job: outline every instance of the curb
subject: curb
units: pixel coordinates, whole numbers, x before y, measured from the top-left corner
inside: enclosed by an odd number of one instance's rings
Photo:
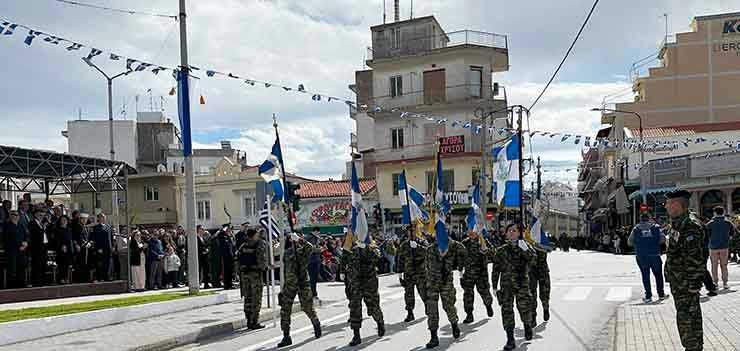
[[[246,327],[247,323],[245,319],[240,319],[203,327],[199,330],[182,335],[175,336],[158,342],[147,345],[132,348],[133,351],[164,351],[203,341],[214,337],[233,333],[238,330]],[[260,312],[259,322],[264,322],[269,321],[272,317],[272,310]],[[300,303],[297,302],[293,304],[291,314],[300,311]]]

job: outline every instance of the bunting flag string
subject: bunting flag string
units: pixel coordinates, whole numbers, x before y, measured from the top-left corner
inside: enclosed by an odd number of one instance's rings
[[[67,51],[91,50],[84,58],[91,61],[105,52],[108,59],[112,61],[120,61],[125,60],[126,69],[131,71],[140,72],[149,70],[156,75],[163,71],[175,71],[179,68],[175,68],[144,61],[80,43],[54,34],[38,31],[27,26],[4,19],[0,19],[0,34],[11,36],[18,27],[29,31],[24,41],[26,45],[31,46],[36,37],[42,37],[46,43],[58,45],[63,43]],[[249,78],[236,73],[212,69],[205,69],[206,77],[217,77],[233,79],[241,81],[245,84],[254,87],[259,86],[268,89],[273,87],[278,88],[285,92],[304,94],[316,102],[328,102],[343,103],[350,107],[357,107],[352,99],[338,97],[334,95],[308,90],[303,83],[294,86],[290,86],[274,82]],[[189,69],[196,72],[202,69],[198,67],[190,64]]]

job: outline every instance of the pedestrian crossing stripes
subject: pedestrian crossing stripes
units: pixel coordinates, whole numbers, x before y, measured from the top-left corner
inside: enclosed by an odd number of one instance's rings
[[[625,286],[599,287],[595,288],[590,286],[576,286],[572,287],[568,287],[556,288],[560,291],[566,291],[559,299],[563,301],[572,302],[584,301],[597,299],[609,302],[624,302],[640,297],[632,295],[641,293],[641,289],[635,289],[630,286]],[[554,292],[552,298],[557,299]]]

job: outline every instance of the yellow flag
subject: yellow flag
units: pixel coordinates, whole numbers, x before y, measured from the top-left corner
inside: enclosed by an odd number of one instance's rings
[[[343,249],[350,250],[352,249],[353,240],[353,236],[351,231],[348,230],[344,238]]]

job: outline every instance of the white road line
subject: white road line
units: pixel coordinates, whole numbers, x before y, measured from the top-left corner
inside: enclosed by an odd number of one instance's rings
[[[563,298],[563,300],[568,301],[583,301],[587,299],[593,289],[592,287],[585,287],[581,286],[579,287],[575,287],[571,288],[567,294]]]
[[[626,301],[630,299],[632,295],[632,287],[611,287],[608,292],[605,298],[606,301],[618,302],[622,302]]]
[[[238,351],[252,351],[260,349],[277,343],[282,340],[282,336],[278,336],[264,341],[260,343],[243,348]],[[322,328],[330,323],[341,319],[345,319],[349,316],[349,312],[345,312],[327,319],[321,319]],[[310,325],[305,327],[297,329],[292,331],[292,335],[300,334],[309,331],[313,331],[313,327],[314,326]],[[398,299],[404,296],[403,292],[399,294],[395,294],[384,298],[383,297],[381,303]],[[389,293],[399,289],[395,288],[393,289],[387,289],[380,292],[381,296],[386,293]],[[344,304],[347,302],[343,302],[340,304]]]

